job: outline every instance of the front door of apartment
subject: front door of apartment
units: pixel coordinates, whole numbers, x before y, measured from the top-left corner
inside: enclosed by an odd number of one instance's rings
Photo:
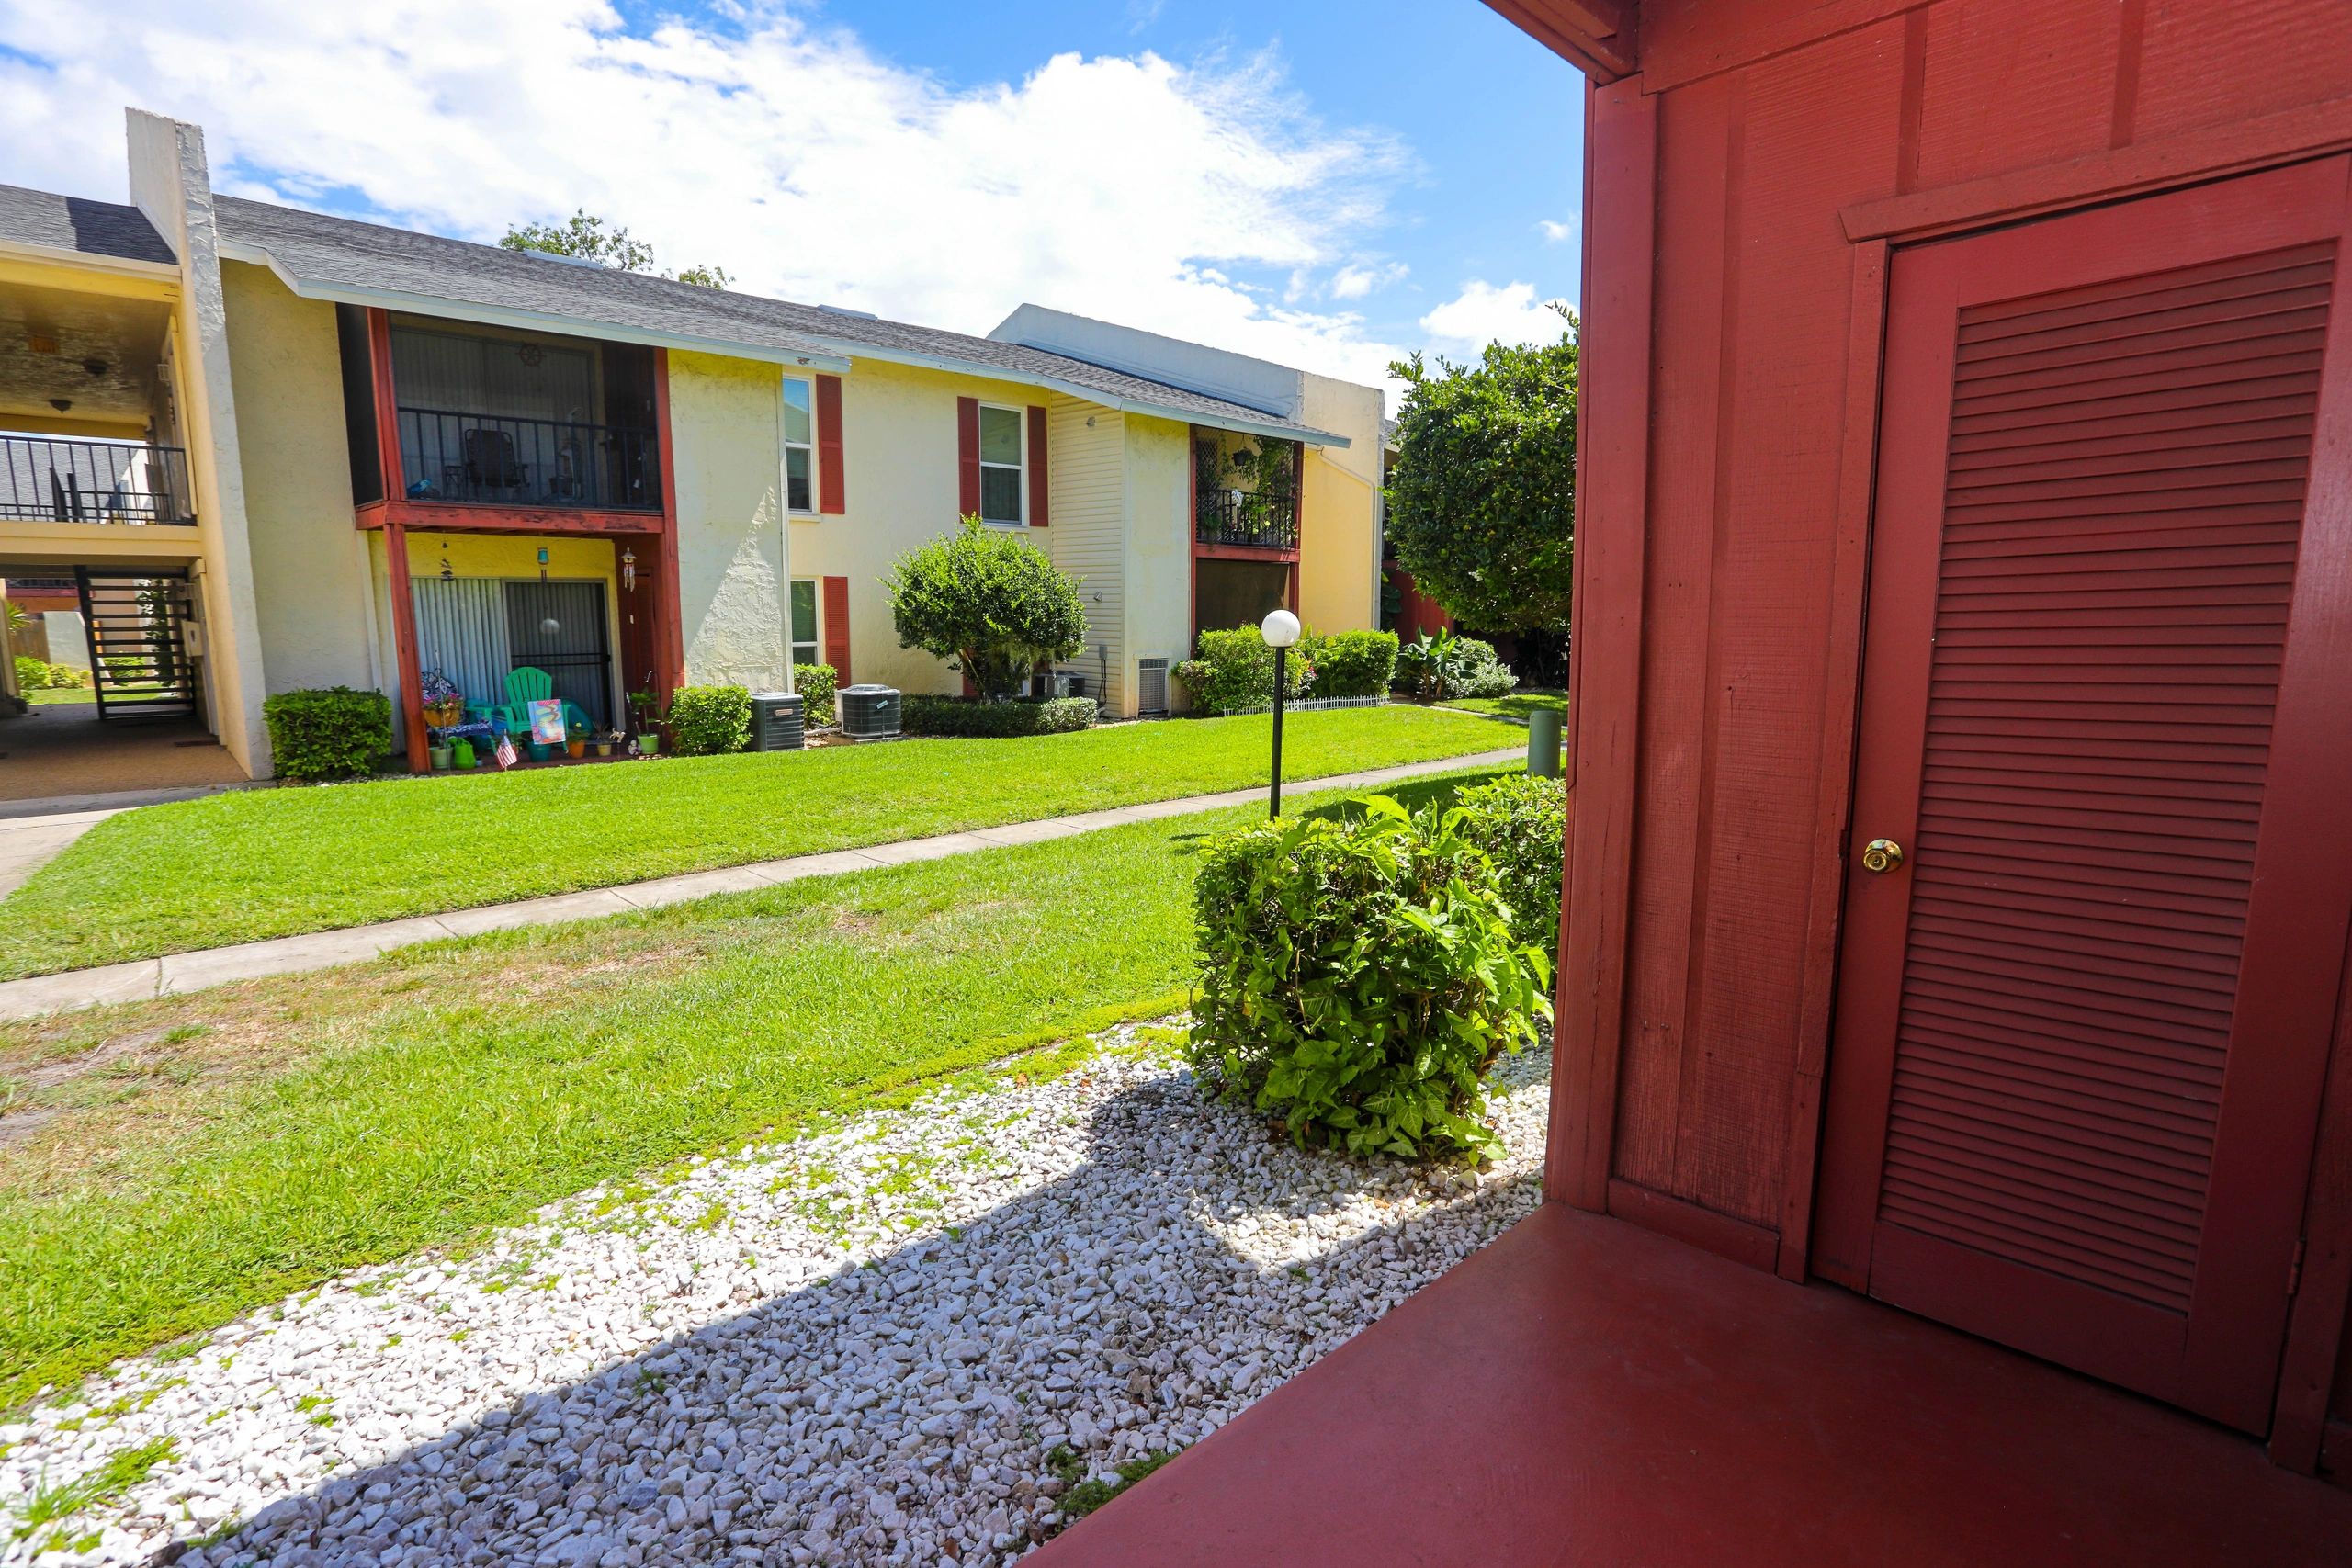
[[[1817,1271],[1893,1303],[2257,1432],[2268,1426],[2352,898],[2352,300],[2346,228],[2352,160],[2335,158],[1899,252],[1892,262],[1860,738],[1815,1262]]]

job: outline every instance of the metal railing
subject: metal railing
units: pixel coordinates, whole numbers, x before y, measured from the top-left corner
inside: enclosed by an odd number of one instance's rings
[[[185,450],[131,442],[0,434],[0,520],[187,525],[196,522]]]
[[[404,493],[409,500],[605,510],[659,510],[662,503],[657,434],[653,431],[570,422],[520,418],[401,406],[397,410]]]
[[[1296,550],[1299,544],[1299,531],[1294,497],[1288,490],[1257,491],[1232,490],[1203,491],[1197,499],[1196,536],[1201,544]]]

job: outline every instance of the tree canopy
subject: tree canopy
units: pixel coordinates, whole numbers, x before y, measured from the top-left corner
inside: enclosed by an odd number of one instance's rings
[[[1456,365],[1441,358],[1432,369],[1419,354],[1390,367],[1408,386],[1398,417],[1399,453],[1388,488],[1387,532],[1402,568],[1462,625],[1493,632],[1566,631],[1570,611],[1578,321],[1563,306],[1564,333],[1555,344],[1528,346],[1488,345],[1476,365]]]
[[[1079,583],[1018,532],[986,525],[977,516],[965,516],[958,533],[927,543],[897,560],[887,581],[900,644],[954,661],[988,700],[1016,696],[1036,663],[1073,658],[1084,645],[1087,625]]]
[[[607,228],[604,220],[581,209],[560,224],[529,223],[512,226],[499,242],[501,247],[514,251],[530,251],[590,259],[618,270],[640,274],[655,272],[653,248],[631,236],[625,227]],[[695,285],[723,289],[730,285],[732,277],[718,265],[697,265],[673,273],[663,268],[658,276]]]

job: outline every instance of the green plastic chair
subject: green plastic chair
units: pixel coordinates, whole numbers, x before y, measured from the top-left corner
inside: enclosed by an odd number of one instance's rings
[[[503,718],[507,731],[520,740],[527,740],[531,729],[529,707],[533,702],[547,700],[554,695],[552,676],[536,667],[523,666],[511,671],[504,681],[506,702],[484,710],[491,720]],[[592,727],[585,711],[569,701],[563,706],[568,728],[582,731]]]

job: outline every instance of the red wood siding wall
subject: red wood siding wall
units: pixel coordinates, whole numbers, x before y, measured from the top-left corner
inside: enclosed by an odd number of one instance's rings
[[[1640,74],[1594,92],[1588,150],[1588,324],[1573,747],[1581,801],[1572,849],[1550,1190],[1590,1205],[1632,1210],[1722,1249],[1804,1271],[1834,972],[1858,673],[1885,249],[1871,224],[1907,201],[1973,215],[1946,231],[2124,189],[2157,167],[2221,169],[2352,141],[2352,8],[2326,0],[2126,0],[2096,6],[2015,0],[1652,0],[1639,11]]]

